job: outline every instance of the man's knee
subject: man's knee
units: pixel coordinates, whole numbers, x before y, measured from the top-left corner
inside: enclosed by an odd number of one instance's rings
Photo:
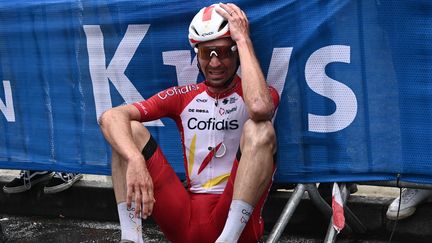
[[[257,122],[249,120],[244,124],[243,131],[241,141],[241,147],[247,146],[251,146],[255,148],[271,148],[274,154],[276,148],[276,134],[273,125],[271,121],[267,121]]]

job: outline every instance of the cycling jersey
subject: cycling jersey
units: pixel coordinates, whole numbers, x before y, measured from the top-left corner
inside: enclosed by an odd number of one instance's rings
[[[221,194],[226,186],[239,145],[243,125],[249,117],[242,95],[241,79],[236,75],[233,88],[222,94],[212,93],[204,83],[173,87],[160,92],[145,101],[132,104],[141,112],[141,122],[154,120],[164,117],[171,117],[176,123],[181,134],[184,162],[189,190],[194,193],[202,193]],[[279,97],[275,88],[269,87],[276,108],[279,101]]]

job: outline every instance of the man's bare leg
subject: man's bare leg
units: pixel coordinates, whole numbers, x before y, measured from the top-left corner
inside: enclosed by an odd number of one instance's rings
[[[273,125],[270,121],[267,121],[258,123],[248,120],[245,125],[244,131],[242,135],[240,148],[242,154],[235,181],[234,188],[233,200],[242,200],[252,205],[255,205],[268,186],[272,178],[274,161],[273,157],[276,151],[276,137]]]
[[[132,203],[132,207],[129,210],[126,205],[126,194],[127,190],[126,181],[126,176],[127,164],[121,156],[114,150],[112,152],[112,182],[116,200],[120,222],[121,230],[121,239],[130,240],[136,242],[143,242],[142,232],[141,225],[141,218],[135,217],[135,210],[134,203]],[[133,135],[135,143],[139,148],[143,148],[148,141],[150,137],[150,133],[141,123],[137,122],[132,122],[131,125]]]
[[[271,181],[273,173],[273,156],[276,150],[276,135],[271,121],[259,122],[255,122],[249,119],[245,124],[243,130],[240,147],[242,155],[239,164],[234,184],[233,198],[226,223],[222,233],[219,237],[216,242],[237,242],[252,212],[254,207],[265,191]]]

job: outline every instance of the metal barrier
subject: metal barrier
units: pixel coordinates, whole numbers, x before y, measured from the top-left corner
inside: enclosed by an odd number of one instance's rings
[[[305,192],[308,192],[308,196],[314,204],[330,221],[326,237],[324,242],[335,242],[337,234],[332,225],[332,211],[331,207],[321,196],[316,185],[312,183],[306,184],[297,184],[292,195],[288,201],[266,242],[269,243],[273,243],[277,242],[300,202]],[[346,205],[346,202],[349,196],[349,192],[345,184],[346,183],[341,183],[342,200],[343,202],[346,220],[347,224],[345,229],[349,232],[353,231],[355,232],[362,233],[366,232],[366,228],[363,224]]]
[[[310,199],[320,212],[325,216],[329,218],[329,224],[324,242],[328,243],[331,242],[335,242],[337,234],[332,225],[332,211],[331,207],[318,191],[317,184],[313,183],[309,183],[307,184],[297,184],[292,195],[287,203],[274,227],[273,228],[266,242],[269,243],[273,243],[277,242],[300,202],[305,192],[307,192]],[[342,196],[342,201],[344,206],[344,210],[346,222],[346,227],[345,231],[348,232],[365,233],[367,229],[364,225],[345,203],[349,197],[350,193],[345,183],[340,183],[340,187]],[[397,180],[395,181],[372,181],[356,182],[356,184],[362,185],[406,188],[427,189],[432,189],[432,185],[428,184],[422,184]]]

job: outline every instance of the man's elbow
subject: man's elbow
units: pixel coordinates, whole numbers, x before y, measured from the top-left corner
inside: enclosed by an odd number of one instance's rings
[[[256,103],[250,107],[249,114],[251,120],[256,121],[266,121],[271,120],[274,114],[274,105],[272,104]]]

